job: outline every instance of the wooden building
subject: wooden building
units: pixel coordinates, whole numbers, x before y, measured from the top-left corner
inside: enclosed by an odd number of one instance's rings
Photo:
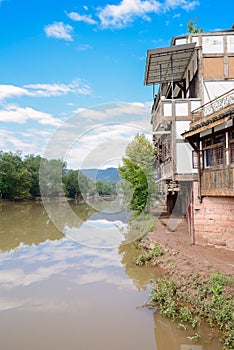
[[[189,224],[192,243],[223,245],[234,249],[234,126],[233,122],[234,108],[234,29],[229,30],[206,33],[198,33],[185,36],[173,37],[170,47],[148,50],[145,73],[145,85],[158,85],[158,90],[153,102],[151,117],[153,140],[157,153],[155,164],[159,173],[159,188],[169,212],[187,216]],[[226,205],[226,214],[218,215],[219,210]],[[218,214],[212,217],[212,212]],[[216,233],[212,235],[214,228]]]

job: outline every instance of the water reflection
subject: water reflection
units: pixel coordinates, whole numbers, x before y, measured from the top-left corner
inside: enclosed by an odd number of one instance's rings
[[[220,350],[221,346],[218,334],[213,330],[209,328],[204,323],[199,330],[200,338],[196,339],[196,331],[187,325],[186,330],[180,329],[178,323],[173,323],[168,319],[162,316],[156,311],[153,316],[154,316],[155,332],[155,341],[156,339],[157,350],[215,350]]]
[[[50,221],[45,211],[40,203],[31,202],[23,203],[16,203],[0,201],[0,251],[8,251],[17,247],[22,243],[27,245],[38,244],[48,239],[51,240],[56,240],[62,238],[63,234],[55,228],[55,227]]]
[[[6,203],[1,206],[1,235],[0,246],[2,251],[0,255],[0,318],[1,326],[0,331],[1,345],[4,350],[16,349],[21,350],[47,350],[81,349],[90,350],[129,349],[140,350],[145,347],[149,350],[155,350],[155,343],[151,315],[145,310],[139,310],[135,308],[145,302],[148,293],[137,291],[131,279],[125,274],[121,261],[122,257],[118,252],[117,248],[101,249],[95,249],[77,243],[63,236],[52,227],[52,233],[48,228],[49,224],[48,219],[38,203],[26,203],[18,204]],[[92,218],[93,213],[83,208],[82,216],[96,222],[96,217]],[[34,230],[36,239],[32,239],[31,230]]]
[[[0,331],[1,343],[4,349],[16,349],[23,350],[56,348],[56,350],[73,349],[117,349],[142,349],[145,344],[149,350],[154,350],[155,346],[151,324],[150,314],[135,309],[140,304],[145,300],[146,296],[136,291],[132,282],[124,273],[120,261],[121,257],[113,250],[96,250],[82,246],[65,238],[58,241],[47,241],[36,246],[25,246],[21,245],[19,249],[0,255],[1,270],[0,275],[0,317],[1,327]],[[14,337],[11,336],[13,330]]]
[[[136,266],[135,262],[135,258],[140,254],[140,252],[134,245],[130,244],[125,245],[124,243],[124,245],[120,245],[119,250],[119,254],[121,254],[122,258],[121,257],[121,262],[125,269],[126,273],[133,282],[135,286],[139,291],[142,290],[146,290],[149,284],[149,281],[155,277],[155,276],[159,276],[163,274],[163,270],[162,270],[151,265],[147,265],[143,268],[139,266]]]
[[[146,308],[136,309],[148,299],[149,292],[147,288],[150,279],[155,276],[156,268],[152,267],[143,268],[135,266],[134,259],[140,253],[131,243],[104,249],[97,249],[78,243],[77,236],[73,241],[58,231],[50,221],[41,203],[16,203],[0,202],[0,318],[1,326],[0,331],[1,345],[4,350],[32,350],[51,349],[118,350],[140,350],[144,349],[151,350],[220,350],[216,343],[212,343],[212,347],[196,344],[192,346],[202,346],[202,348],[192,347],[187,338],[188,334],[181,331],[181,336],[169,321],[154,314]],[[126,213],[119,213],[120,217],[110,214],[98,213],[86,205],[78,205],[71,202],[72,211],[79,213],[79,220],[69,221],[66,229],[84,236],[91,226],[98,231],[98,225],[106,227],[105,232],[113,236],[113,226],[117,227],[118,234],[115,244],[121,238],[127,223]],[[63,204],[59,203],[63,223],[67,220],[63,209]],[[154,318],[155,330],[153,326]]]

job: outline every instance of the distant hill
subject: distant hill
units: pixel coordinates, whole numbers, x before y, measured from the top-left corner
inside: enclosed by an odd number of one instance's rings
[[[82,173],[89,178],[95,181],[97,180],[104,181],[114,181],[118,182],[121,181],[121,180],[118,173],[118,169],[116,168],[111,167],[103,170],[97,169],[81,169]]]

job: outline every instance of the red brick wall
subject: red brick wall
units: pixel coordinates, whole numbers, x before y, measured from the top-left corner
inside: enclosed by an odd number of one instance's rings
[[[195,244],[204,245],[220,246],[225,247],[230,249],[234,249],[234,197],[202,197],[202,204],[198,199],[198,183],[194,182],[194,188],[193,186],[194,194],[194,234]]]

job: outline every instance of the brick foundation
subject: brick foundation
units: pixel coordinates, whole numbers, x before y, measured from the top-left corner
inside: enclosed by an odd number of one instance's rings
[[[198,183],[194,182],[193,187],[194,199],[194,203],[193,207],[194,211],[194,236],[195,244],[202,245],[209,245],[221,247],[225,247],[229,249],[234,249],[234,197],[203,197],[201,204],[198,198]]]

